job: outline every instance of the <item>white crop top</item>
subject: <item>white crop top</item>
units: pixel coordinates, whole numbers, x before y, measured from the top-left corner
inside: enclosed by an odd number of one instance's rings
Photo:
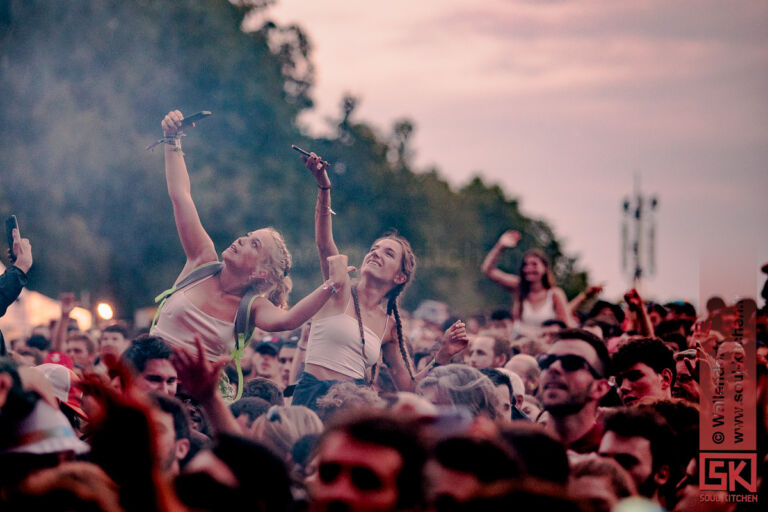
[[[534,309],[528,300],[523,301],[522,306],[522,318],[515,322],[517,332],[521,334],[537,334],[541,329],[541,325],[544,321],[557,318],[554,308],[554,300],[553,302],[554,289],[550,288],[547,292],[545,302],[538,308]]]
[[[318,319],[313,319],[309,336],[305,363],[315,364],[340,373],[355,379],[366,379],[366,369],[376,364],[380,355],[382,340],[376,333],[364,325],[365,351],[367,361],[363,361],[362,342],[357,318],[344,313]],[[384,330],[386,333],[389,317]]]
[[[206,353],[206,358],[211,361],[218,360],[224,355],[230,356],[235,346],[234,319],[230,322],[216,318],[198,309],[185,295],[188,290],[211,277],[211,275],[171,295],[164,304],[155,327],[151,330],[151,334],[161,337],[172,345],[179,346],[196,353],[196,347],[194,339],[195,334],[201,336]]]

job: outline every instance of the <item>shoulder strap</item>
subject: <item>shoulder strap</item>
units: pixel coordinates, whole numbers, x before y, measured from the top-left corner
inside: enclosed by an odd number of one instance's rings
[[[241,361],[244,355],[244,350],[253,336],[255,329],[250,328],[250,316],[252,305],[255,299],[261,295],[257,292],[253,290],[249,290],[242,298],[239,304],[235,320],[235,348],[231,356],[235,363],[238,376],[237,393],[233,401],[234,402],[238,401],[242,396],[243,380]]]
[[[185,287],[206,277],[219,273],[224,266],[223,262],[217,261],[212,261],[203,264],[195,268],[186,276],[173,286],[160,294],[154,299],[155,303],[159,303],[158,307],[152,322],[150,329],[156,325],[161,310],[167,299],[175,292]]]

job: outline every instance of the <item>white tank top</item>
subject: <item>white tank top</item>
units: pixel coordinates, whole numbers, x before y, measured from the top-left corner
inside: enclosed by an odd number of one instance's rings
[[[516,321],[517,331],[522,334],[537,334],[541,329],[541,325],[544,321],[557,318],[554,308],[554,304],[553,300],[554,288],[548,289],[545,301],[540,307],[534,309],[528,300],[523,301],[522,306],[522,318]]]
[[[183,347],[193,353],[197,351],[194,339],[195,334],[201,335],[206,354],[206,358],[211,361],[217,360],[224,356],[230,356],[235,346],[234,319],[230,322],[216,318],[198,309],[186,296],[185,292],[213,276],[209,276],[171,295],[164,304],[155,327],[151,331],[152,335],[159,336],[172,345]]]
[[[346,307],[345,312],[325,318],[313,319],[309,336],[305,363],[315,364],[334,371],[338,372],[354,379],[366,379],[366,369],[374,365],[379,359],[382,342],[381,338],[369,328],[364,326],[365,349],[366,361],[362,358],[363,350],[357,318],[346,314]],[[383,331],[386,332],[389,317]]]

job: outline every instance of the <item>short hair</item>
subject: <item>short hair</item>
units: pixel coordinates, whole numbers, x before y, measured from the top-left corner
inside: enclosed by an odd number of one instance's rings
[[[607,348],[603,340],[586,330],[574,328],[560,330],[555,336],[555,342],[560,341],[569,341],[574,340],[586,342],[594,349],[604,369],[602,373],[603,377],[607,377],[612,374],[611,362],[611,358]]]
[[[372,388],[359,386],[352,382],[342,382],[332,385],[326,394],[318,398],[316,411],[321,420],[325,422],[332,418],[338,411],[381,409],[385,408],[386,403]]]
[[[480,482],[487,483],[516,478],[521,475],[520,465],[516,459],[513,452],[500,442],[484,439],[477,439],[469,437],[452,437],[438,441],[433,450],[433,458],[442,466],[451,470],[470,474],[477,478]]]
[[[174,429],[176,440],[187,439],[191,438],[190,420],[185,405],[179,400],[166,394],[154,392],[151,395],[155,405],[163,412],[170,414],[173,418]]]
[[[673,477],[678,469],[678,462],[675,435],[670,427],[659,414],[652,410],[645,408],[629,407],[621,407],[608,414],[605,421],[604,433],[613,432],[617,435],[625,438],[636,437],[641,437],[649,440],[652,459],[652,467],[654,471],[665,464],[669,464]],[[674,478],[670,478],[669,482],[675,482]]]
[[[492,420],[500,415],[499,403],[493,383],[478,370],[467,365],[461,364],[450,364],[434,368],[418,385],[416,390],[420,391],[427,387],[433,386],[437,389],[437,393],[440,400],[454,406],[465,406],[474,418],[481,413],[486,413]]]
[[[615,304],[602,300],[598,300],[593,306],[588,314],[588,318],[592,318],[598,315],[602,310],[607,308],[610,309],[619,324],[622,324],[625,318],[625,313],[619,305]]]
[[[275,383],[268,379],[257,377],[245,383],[242,397],[256,397],[264,399],[272,405],[283,405],[284,401],[283,396],[279,388]]]
[[[66,342],[81,341],[85,343],[88,354],[94,354],[96,350],[96,344],[90,336],[85,333],[80,332],[71,335],[67,337]]]
[[[128,330],[123,324],[115,323],[117,324],[112,324],[108,326],[103,329],[102,333],[111,332],[117,333],[121,334],[124,338],[129,339],[129,334]]]
[[[494,341],[493,346],[494,357],[501,355],[505,355],[507,361],[511,358],[512,354],[512,348],[510,340],[506,338],[496,336],[492,336]]]
[[[26,344],[28,347],[35,348],[42,351],[49,350],[51,343],[49,339],[42,335],[34,334],[27,339]]]
[[[681,334],[677,332],[666,334],[666,335],[661,338],[665,342],[674,343],[678,347],[676,351],[682,351],[687,349],[687,341],[686,337]]]
[[[711,311],[715,309],[721,309],[726,307],[726,303],[721,297],[717,296],[711,296],[706,302],[706,310]]]
[[[567,484],[569,473],[569,462],[565,446],[556,438],[541,424],[525,421],[515,421],[503,428],[500,433],[503,441],[511,446],[523,467],[526,475],[562,485]]]
[[[489,378],[494,385],[495,386],[505,385],[509,390],[510,396],[512,401],[516,400],[512,384],[510,379],[508,375],[498,369],[494,368],[486,368],[479,371],[484,375]]]
[[[672,351],[658,338],[643,338],[632,340],[620,346],[612,358],[612,363],[614,374],[617,374],[626,370],[638,363],[643,363],[652,368],[655,373],[661,374],[664,369],[669,369],[672,374],[672,382],[673,384],[676,376],[676,367]]]
[[[575,479],[582,477],[607,477],[610,488],[618,499],[636,495],[637,491],[636,486],[630,474],[613,459],[591,455],[578,460],[571,468],[571,478]]]
[[[510,320],[514,320],[509,310],[505,309],[497,309],[492,312],[490,316],[490,320],[493,321]]]
[[[318,446],[322,446],[325,439],[334,432],[344,434],[359,442],[394,449],[401,457],[403,462],[396,480],[398,492],[397,509],[408,509],[415,508],[423,504],[424,500],[423,486],[424,482],[422,473],[427,457],[427,451],[419,435],[419,421],[396,418],[391,415],[382,413],[362,415],[353,415],[346,419],[332,421],[325,433],[321,437]]]
[[[264,444],[283,460],[287,460],[295,442],[306,435],[319,434],[323,431],[323,423],[314,411],[304,406],[298,405],[294,406],[272,406],[267,412],[256,419],[251,428],[256,434],[256,439]]]
[[[279,344],[278,349],[278,355],[279,357],[279,352],[284,348],[297,348],[298,346],[298,341],[289,340],[288,341],[284,341]]]
[[[252,422],[265,413],[273,405],[262,398],[256,397],[245,397],[231,404],[230,409],[234,417],[236,418],[243,414],[247,414],[250,422]]]
[[[127,362],[134,371],[140,374],[144,371],[148,360],[157,359],[170,359],[172,354],[172,350],[169,344],[159,336],[145,335],[140,335],[132,341],[130,346],[124,352],[121,357],[122,361]]]

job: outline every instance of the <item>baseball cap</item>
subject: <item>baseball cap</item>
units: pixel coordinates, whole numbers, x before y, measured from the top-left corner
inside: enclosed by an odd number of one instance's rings
[[[89,452],[90,446],[78,438],[69,422],[62,412],[52,407],[43,400],[38,400],[33,410],[22,420],[17,423],[12,433],[2,440],[2,445],[7,448],[0,453],[24,453],[41,455],[62,452],[72,451],[78,455]]]
[[[49,363],[45,363],[34,368],[42,372],[53,387],[56,398],[83,418],[88,418],[82,409],[82,391],[79,386],[80,379],[73,371],[60,364]]]
[[[254,346],[254,351],[261,354],[268,354],[273,356],[277,356],[279,351],[279,343],[272,342],[268,341],[261,341]]]

